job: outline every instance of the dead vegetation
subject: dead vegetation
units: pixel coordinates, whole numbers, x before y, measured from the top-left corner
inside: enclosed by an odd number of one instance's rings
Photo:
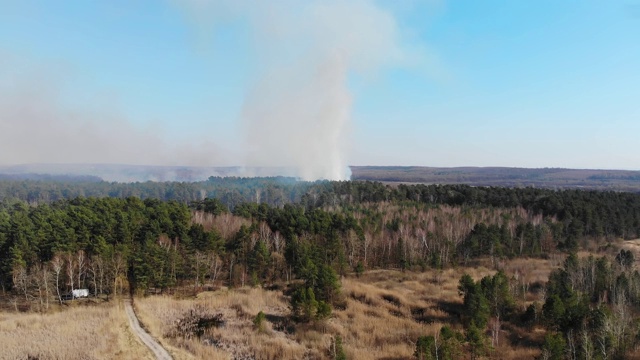
[[[198,358],[219,359],[301,359],[314,350],[306,348],[288,334],[288,317],[289,311],[286,298],[278,291],[244,288],[201,293],[197,298],[185,299],[176,299],[164,296],[147,297],[136,301],[137,314],[150,333],[157,338],[179,359]],[[221,325],[209,327],[199,336],[176,336],[176,325],[187,315],[191,314],[196,308],[209,309],[210,313],[220,314]],[[252,321],[261,310],[267,316],[263,331],[257,331]]]
[[[0,313],[0,343],[2,347],[0,354],[0,359],[124,359],[152,359],[149,351],[130,330],[127,318],[121,304],[115,303],[90,306],[77,306],[61,311],[46,314],[26,313]]]
[[[291,321],[288,300],[281,290],[268,290],[260,288],[243,288],[200,293],[196,298],[175,298],[164,296],[154,296],[136,300],[138,315],[149,331],[171,349],[178,358],[249,359],[331,359],[335,339],[339,336],[348,359],[412,359],[417,337],[424,335],[434,335],[445,325],[462,331],[459,316],[461,298],[458,292],[458,281],[465,272],[477,280],[496,271],[478,264],[472,268],[455,268],[443,270],[428,270],[420,273],[380,270],[366,272],[360,278],[350,277],[342,279],[343,307],[335,308],[330,319],[312,324],[296,324]],[[535,284],[544,284],[550,271],[563,259],[519,259],[499,264],[521,289],[522,296],[527,302],[540,301],[543,294],[537,293]],[[539,348],[544,334],[543,330],[522,328],[511,324],[503,327],[499,344],[490,357],[498,359],[532,358],[539,355]],[[176,326],[187,314],[193,314],[194,309],[207,309],[199,312],[220,315],[222,325],[210,327],[199,336],[176,336]],[[262,311],[265,315],[264,329],[257,331],[253,320]]]
[[[327,320],[308,324],[297,324],[291,320],[289,301],[282,286],[275,286],[270,290],[259,288],[220,289],[212,292],[204,292],[195,297],[150,296],[136,299],[135,305],[138,316],[144,327],[177,359],[330,359],[335,349],[335,341],[339,337],[348,359],[412,359],[418,336],[437,334],[444,325],[461,331],[460,317],[461,297],[458,292],[458,280],[466,272],[476,280],[496,272],[495,268],[500,268],[511,278],[514,293],[520,294],[522,303],[540,302],[545,294],[541,290],[551,270],[562,264],[564,258],[559,256],[546,259],[516,259],[497,262],[487,259],[474,262],[472,267],[460,267],[441,270],[431,269],[422,272],[375,270],[366,272],[359,277],[351,276],[342,279],[342,303]],[[0,359],[26,358],[30,356],[41,359],[98,359],[105,358],[128,359],[150,358],[149,352],[130,331],[124,311],[116,303],[88,305],[86,301],[76,303],[63,312],[53,307],[50,314],[20,313],[3,313],[0,317],[0,339],[3,349]],[[499,345],[492,351],[491,358],[500,359],[533,358],[539,355],[544,330],[505,323],[502,328]],[[254,320],[261,311],[265,315],[258,330]]]

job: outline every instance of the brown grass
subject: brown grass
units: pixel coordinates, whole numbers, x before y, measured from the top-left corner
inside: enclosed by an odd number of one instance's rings
[[[493,262],[487,259],[474,263],[474,267],[462,267],[416,273],[387,270],[368,271],[359,278],[351,277],[341,279],[345,306],[335,310],[328,320],[314,324],[295,324],[289,318],[288,299],[281,290],[270,291],[262,288],[223,289],[213,292],[204,292],[195,297],[181,299],[164,296],[156,296],[136,299],[134,306],[143,326],[167,348],[176,359],[329,359],[334,337],[340,334],[348,359],[412,359],[417,336],[436,334],[444,324],[462,331],[459,316],[461,301],[457,288],[461,274],[468,273],[476,280],[495,273],[495,268],[503,269],[520,286],[526,288],[536,283],[544,283],[550,271],[562,264],[563,257],[547,259],[521,259]],[[41,359],[151,359],[151,354],[130,331],[128,321],[120,303],[76,306],[49,314],[0,313],[0,343],[3,347],[0,359],[14,359],[35,356]],[[537,347],[545,333],[540,329],[524,329],[504,323],[500,341],[490,357],[498,359],[532,359],[540,353]],[[189,339],[172,336],[177,321],[198,304],[215,314],[223,314],[224,326],[207,330],[202,337]],[[260,310],[267,315],[263,331],[256,330],[252,321]],[[527,303],[540,300],[540,295],[530,291],[521,299]]]
[[[339,334],[342,338],[345,351],[349,359],[411,359],[418,336],[435,334],[445,325],[461,331],[459,313],[462,300],[457,289],[459,279],[465,272],[478,280],[501,269],[513,280],[514,286],[524,289],[521,300],[525,304],[542,300],[542,294],[531,291],[532,286],[544,284],[552,270],[562,265],[565,256],[557,255],[548,259],[476,260],[472,266],[419,272],[384,270],[369,271],[359,277],[342,278],[342,291],[345,306],[335,310],[328,320],[315,324],[295,324],[289,318],[288,299],[280,289],[272,291],[260,288],[223,289],[213,292],[204,292],[195,297],[181,299],[164,296],[137,298],[134,306],[143,326],[177,359],[329,359],[333,340]],[[0,359],[13,359],[33,356],[43,359],[151,359],[151,354],[131,332],[122,306],[116,302],[83,306],[92,302],[76,302],[69,308],[46,314],[0,312]],[[544,329],[526,329],[504,322],[499,344],[489,357],[496,359],[530,359],[539,355],[538,347],[544,336]],[[209,329],[201,338],[188,339],[172,336],[177,321],[198,304],[215,314],[222,314],[224,322],[222,327]],[[256,330],[252,322],[260,310],[267,315],[264,331]],[[633,241],[625,246],[637,246]]]
[[[149,331],[171,350],[177,358],[194,358],[228,359],[235,358],[275,359],[324,359],[329,357],[332,341],[337,334],[342,337],[345,351],[349,359],[412,359],[417,336],[436,334],[444,324],[462,331],[458,313],[462,301],[457,289],[459,278],[466,272],[477,280],[496,271],[482,266],[472,268],[461,268],[442,270],[431,270],[419,273],[384,270],[369,271],[359,278],[351,277],[342,279],[342,292],[347,306],[343,309],[335,309],[331,318],[319,324],[294,324],[286,320],[289,314],[288,299],[279,291],[270,291],[258,288],[245,288],[201,293],[197,298],[183,299],[156,296],[135,300],[139,316]],[[194,339],[173,338],[168,335],[178,318],[197,305],[202,305],[216,313],[224,314],[225,326],[207,331],[200,340]],[[540,355],[536,345],[544,334],[526,334],[527,330],[505,326],[498,346],[491,356],[497,359],[526,359]],[[501,266],[510,277],[517,273],[528,282],[544,281],[559,260],[536,260],[505,261]],[[252,320],[260,310],[267,314],[267,329],[261,333],[254,329]],[[534,293],[528,300],[538,300]]]
[[[215,292],[200,293],[197,298],[177,300],[169,297],[149,297],[136,300],[136,307],[140,318],[150,332],[172,351],[177,358],[189,358],[226,359],[235,358],[254,357],[258,359],[301,359],[309,351],[282,331],[273,328],[289,314],[286,299],[278,292],[244,288],[230,291],[225,289]],[[168,336],[177,319],[198,304],[223,315],[224,324],[223,328],[211,329],[199,340],[195,339],[172,338]],[[253,319],[260,311],[264,312],[268,319],[265,331],[261,333],[255,330],[252,323]]]
[[[0,343],[2,347],[0,354],[0,359],[25,359],[29,356],[40,359],[153,359],[152,354],[148,350],[130,330],[129,324],[122,304],[108,304],[92,306],[76,306],[70,309],[48,314],[22,313],[0,313]]]
[[[370,271],[358,279],[343,279],[343,291],[347,299],[347,309],[335,311],[335,318],[330,320],[338,333],[342,336],[347,354],[356,359],[377,358],[411,358],[415,348],[415,342],[418,337],[424,335],[434,335],[442,326],[447,325],[460,329],[457,317],[451,313],[461,302],[457,287],[459,279],[466,270],[475,278],[480,278],[495,272],[484,268],[477,269],[450,269],[442,271],[435,270],[419,273],[388,271]]]

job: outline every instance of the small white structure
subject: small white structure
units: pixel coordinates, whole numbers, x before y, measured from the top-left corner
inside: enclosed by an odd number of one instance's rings
[[[79,298],[85,298],[89,296],[89,290],[87,289],[75,289],[73,290],[72,291],[72,296],[74,299]]]

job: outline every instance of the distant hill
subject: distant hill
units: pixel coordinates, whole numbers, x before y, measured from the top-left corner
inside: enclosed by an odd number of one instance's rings
[[[87,183],[92,182],[99,182],[104,181],[99,177],[88,175],[60,175],[40,174],[28,173],[8,174],[4,174],[0,173],[0,181],[19,181],[23,180],[42,181],[72,182],[83,182]]]
[[[583,169],[545,168],[473,167],[453,167],[449,168],[409,166],[351,166],[352,180],[365,180],[389,183],[457,184],[476,186],[531,187],[561,189],[576,188],[621,191],[640,192],[640,171]],[[0,166],[0,180],[33,180],[71,182],[76,181],[93,182],[101,180],[120,183],[155,181],[197,182],[206,180],[210,177],[264,177],[281,176],[296,177],[296,169],[283,167],[212,167],[93,164],[27,164],[29,165]]]
[[[177,166],[130,165],[118,164],[23,164],[25,165],[0,166],[0,179],[11,176],[24,179],[33,179],[51,176],[59,180],[63,176],[74,178],[88,176],[110,182],[138,182],[153,181],[162,182],[166,181],[189,182],[203,181],[212,176],[222,177],[231,176],[243,177],[290,176],[295,176],[295,169],[280,167],[211,167]]]
[[[450,184],[463,184],[475,186],[535,187],[546,188],[580,188],[591,189],[640,192],[640,171],[549,168],[532,169],[528,168],[492,167],[455,167],[449,168],[427,167],[379,166],[351,166],[352,174],[352,180],[364,180],[399,183]]]

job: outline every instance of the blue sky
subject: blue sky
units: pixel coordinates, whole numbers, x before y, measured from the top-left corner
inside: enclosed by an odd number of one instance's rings
[[[402,44],[421,53],[413,62],[386,64],[365,75],[350,71],[347,85],[352,98],[351,119],[347,127],[346,162],[355,165],[497,166],[640,169],[640,152],[635,147],[640,128],[640,1],[425,1],[408,0],[402,1],[379,1],[375,5],[392,15],[398,27]],[[239,116],[262,64],[249,23],[239,18],[207,26],[206,20],[195,20],[179,1],[22,1],[0,0],[0,83],[0,87],[9,93],[27,83],[44,83],[54,89],[56,107],[93,114],[106,108],[142,132],[155,128],[164,140],[181,144],[193,139],[213,141],[221,166],[240,161],[245,137]]]

